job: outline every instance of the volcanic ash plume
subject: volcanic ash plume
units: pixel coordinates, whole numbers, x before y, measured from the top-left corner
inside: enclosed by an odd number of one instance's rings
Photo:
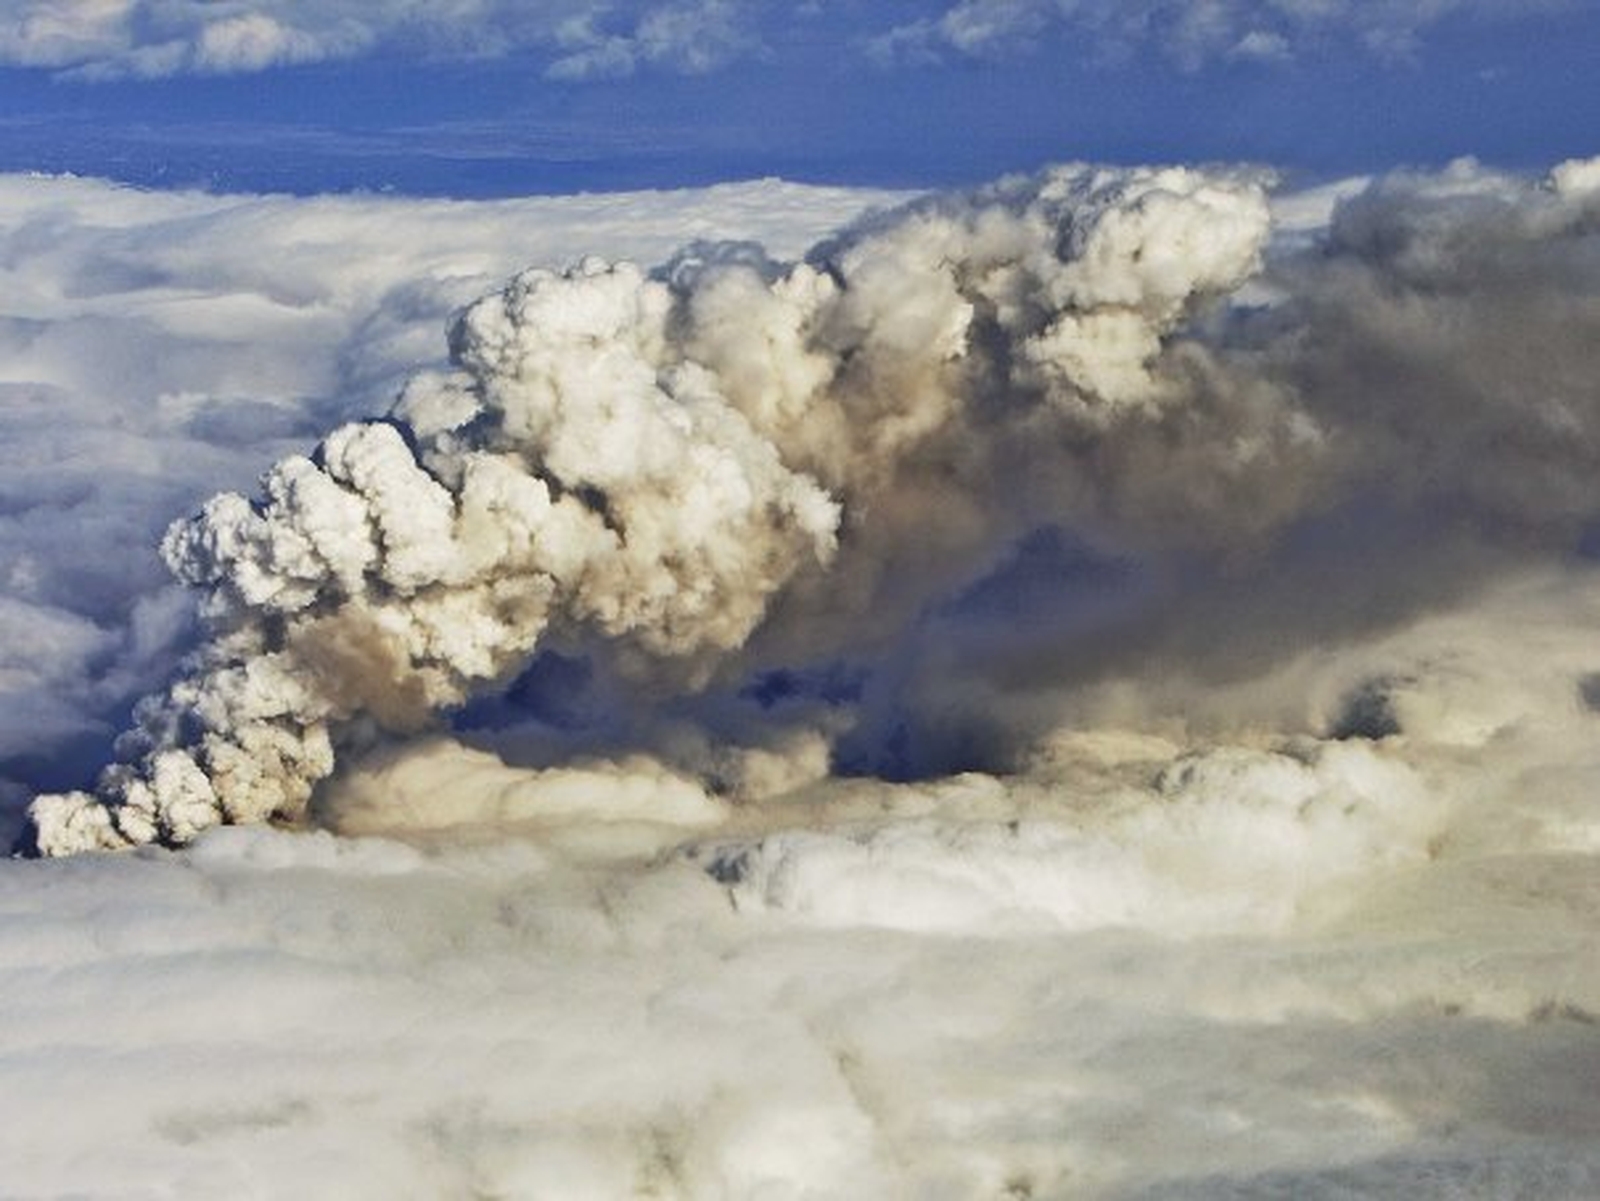
[[[176,576],[201,591],[208,636],[169,691],[143,700],[94,792],[38,796],[31,809],[40,851],[49,855],[150,843],[182,844],[215,824],[297,818],[357,722],[404,733],[515,673],[544,641],[604,643],[632,662],[676,663],[671,679],[691,688],[751,637],[775,596],[837,564],[840,594],[870,604],[870,549],[925,521],[930,481],[943,480],[971,545],[1040,515],[989,518],[1044,502],[997,469],[1045,431],[1047,452],[1029,451],[1040,479],[1054,456],[1068,468],[1129,425],[1148,425],[1188,394],[1167,360],[1173,335],[1203,298],[1232,291],[1257,270],[1270,221],[1257,179],[1184,170],[1109,172],[1073,168],[886,215],[795,265],[778,265],[747,245],[694,248],[656,275],[589,259],[566,272],[530,271],[463,313],[451,334],[452,370],[413,378],[388,419],[340,427],[308,457],[287,458],[266,473],[258,499],[223,494],[169,531],[161,551]]]

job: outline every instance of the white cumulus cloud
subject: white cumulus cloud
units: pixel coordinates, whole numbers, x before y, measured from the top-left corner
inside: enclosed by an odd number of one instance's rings
[[[793,37],[834,39],[841,57],[862,51],[882,63],[941,61],[953,57],[1004,58],[1050,41],[1083,56],[1116,59],[1151,48],[1187,69],[1226,59],[1282,63],[1338,45],[1353,45],[1381,58],[1401,61],[1415,54],[1438,24],[1452,20],[1531,21],[1572,6],[1572,0],[1514,4],[1506,0],[1445,0],[1425,5],[1345,0],[969,0],[926,7],[929,13],[894,25],[871,5],[835,6],[825,16],[818,6],[783,6],[764,0],[558,0],[533,6],[502,0],[452,0],[448,3],[248,0],[222,5],[191,0],[0,0],[0,61],[86,79],[157,78],[183,74],[255,72],[278,66],[381,55],[416,60],[532,54],[548,78],[567,81],[617,79],[646,69],[700,75],[739,61],[777,56]]]
[[[576,0],[530,6],[498,0],[456,0],[444,5],[387,0],[383,3],[309,3],[304,0],[255,0],[218,6],[198,0],[7,0],[0,4],[0,62],[54,69],[80,78],[150,78],[189,73],[235,73],[384,52],[414,57],[446,56],[481,57],[526,50],[551,55],[551,75],[568,78],[629,73],[640,65],[697,73],[761,50],[762,42],[748,4],[737,0],[685,0],[615,4]]]
[[[1558,0],[1528,6],[1499,0],[1449,0],[1434,4],[1366,3],[1355,0],[1002,0],[962,0],[934,16],[921,17],[867,38],[868,52],[881,61],[932,61],[950,56],[1003,57],[1028,50],[1042,36],[1056,34],[1085,41],[1096,53],[1116,58],[1151,46],[1188,70],[1226,58],[1281,62],[1332,43],[1353,43],[1382,58],[1403,58],[1411,54],[1434,26],[1450,18],[1516,20],[1570,6]]]

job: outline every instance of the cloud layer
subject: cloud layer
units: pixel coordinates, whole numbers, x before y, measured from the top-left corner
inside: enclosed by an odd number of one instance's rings
[[[703,194],[485,206],[144,196],[77,181],[10,180],[11,384],[7,559],[7,729],[56,759],[70,728],[187,657],[100,798],[56,802],[46,848],[200,835],[179,850],[9,861],[0,873],[0,1059],[6,1183],[21,1194],[296,1193],[651,1195],[1182,1197],[1519,1194],[1575,1199],[1595,1194],[1596,895],[1600,578],[1594,567],[1600,170],[1576,161],[1534,180],[1463,164],[1279,201],[1253,172],[1065,168],[855,219],[867,196],[760,185]],[[294,827],[201,828],[228,814],[186,786],[285,763],[272,738],[320,724],[342,759]],[[131,543],[181,511],[166,556],[203,593],[200,617]],[[315,722],[250,709],[288,684]],[[684,230],[765,240],[675,248]],[[387,419],[353,420],[408,379]],[[264,469],[262,491],[201,500]],[[427,704],[480,694],[415,731]],[[478,295],[456,320],[446,364],[437,321]]]
[[[1145,0],[1133,4],[1086,0],[963,0],[939,14],[887,27],[847,23],[818,5],[782,6],[759,0],[634,0],[624,3],[569,0],[532,7],[495,0],[456,0],[448,5],[307,3],[302,0],[260,0],[221,7],[192,1],[156,4],[144,0],[10,0],[0,7],[0,60],[88,79],[153,78],[181,74],[225,74],[372,55],[481,58],[531,51],[545,59],[548,77],[567,81],[623,77],[645,68],[700,75],[736,61],[776,54],[790,37],[834,38],[841,53],[865,53],[881,62],[932,61],[946,56],[990,58],[1012,55],[1043,37],[1066,36],[1112,58],[1153,47],[1188,69],[1219,60],[1282,61],[1332,43],[1356,43],[1382,58],[1406,57],[1435,26],[1453,19],[1524,20],[1571,7],[1562,0],[1513,5],[1501,0],[1460,0],[1431,4],[1288,3],[1259,0]]]
[[[552,54],[550,74],[561,79],[628,74],[643,64],[690,72],[706,71],[759,48],[760,42],[748,26],[747,6],[732,0],[687,0],[681,3],[600,4],[579,0],[530,7],[491,0],[460,0],[449,5],[313,3],[283,0],[219,7],[203,3],[152,4],[144,0],[12,0],[0,8],[0,58],[19,66],[50,68],[84,79],[153,78],[181,74],[228,74],[393,52],[413,57],[492,57],[532,48]]]
[[[1113,59],[1153,48],[1188,70],[1219,61],[1285,62],[1333,44],[1354,42],[1380,58],[1409,58],[1433,27],[1454,20],[1501,21],[1528,17],[1530,6],[1495,0],[1458,0],[1426,5],[1314,0],[1310,2],[1265,2],[1261,0],[1142,0],[1133,4],[1095,0],[963,0],[936,16],[905,23],[871,39],[870,52],[886,61],[930,61],[943,57],[1004,58],[1023,52],[1041,37],[1064,31],[1097,47],[1100,53]],[[1547,14],[1569,7],[1558,0],[1530,7]]]
[[[10,862],[0,876],[8,933],[0,954],[0,1059],[10,1080],[0,1137],[16,1192],[114,1196],[259,1187],[270,1193],[560,1192],[567,1196],[1052,1195],[1127,1197],[1517,1192],[1576,1201],[1594,1190],[1596,974],[1592,722],[1566,694],[1568,667],[1597,607],[1593,588],[1550,578],[1369,646],[1370,661],[1418,672],[1392,699],[1414,733],[1403,742],[1222,750],[1108,733],[1061,736],[1023,782],[982,776],[906,785],[837,782],[734,806],[657,761],[527,772],[447,741],[412,744],[346,778],[328,807],[343,835],[234,827],[179,853]]]

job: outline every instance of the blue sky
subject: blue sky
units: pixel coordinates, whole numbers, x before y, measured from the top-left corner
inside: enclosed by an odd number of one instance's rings
[[[1596,150],[1600,95],[1589,74],[1600,57],[1600,7],[1584,0],[1442,0],[1426,5],[1340,0],[974,0],[958,4],[838,0],[786,5],[753,0],[561,0],[536,6],[474,0],[418,7],[405,0],[352,4],[265,0],[218,4],[188,0],[0,0],[0,170],[72,171],[151,185],[304,192],[359,189],[470,196],[675,185],[769,175],[812,181],[914,186],[968,183],[1053,160],[1258,160],[1317,176],[1474,156],[1502,166],[1535,167]]]

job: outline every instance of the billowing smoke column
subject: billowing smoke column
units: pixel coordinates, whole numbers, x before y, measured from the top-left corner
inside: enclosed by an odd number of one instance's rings
[[[605,639],[648,661],[673,662],[688,687],[747,640],[780,591],[812,588],[833,559],[846,558],[839,594],[865,605],[875,586],[850,583],[882,561],[882,547],[928,518],[987,540],[985,510],[1035,505],[1024,481],[1000,479],[1005,447],[1032,446],[1043,432],[1066,463],[1129,422],[1148,425],[1193,389],[1161,365],[1168,339],[1202,299],[1235,289],[1258,269],[1270,221],[1260,181],[1245,174],[1072,168],[884,216],[798,265],[780,266],[746,245],[688,251],[658,277],[588,259],[566,272],[530,271],[463,313],[451,336],[453,371],[413,378],[388,419],[338,428],[308,457],[287,458],[265,475],[260,499],[223,494],[169,532],[162,550],[175,575],[203,591],[208,638],[167,693],[145,699],[93,794],[42,795],[30,810],[42,854],[153,843],[182,844],[215,824],[297,818],[333,765],[342,730],[357,720],[404,732],[517,670],[545,639]],[[928,544],[955,552],[964,539],[932,530]],[[942,514],[926,504],[941,489],[950,500]]]
[[[1517,563],[1567,564],[1600,510],[1600,315],[1600,164],[1573,162],[1534,183],[1464,164],[1438,175],[1390,177],[1343,204],[1316,244],[1272,256],[1264,181],[1245,172],[1068,168],[882,214],[795,264],[777,264],[752,245],[693,246],[655,274],[589,260],[566,272],[531,271],[466,311],[452,333],[453,370],[413,378],[388,419],[346,426],[267,473],[259,500],[224,494],[170,532],[162,550],[177,576],[203,591],[208,636],[168,692],[145,700],[93,793],[36,797],[30,813],[42,853],[187,841],[217,823],[299,818],[341,748],[376,728],[403,734],[512,677],[544,646],[599,653],[647,699],[736,679],[756,667],[902,656],[912,668],[882,673],[909,708],[982,711],[1005,728],[1006,756],[1068,720],[1099,720],[1085,680],[1110,667],[1131,687],[1100,699],[1135,726],[1169,693],[1194,717],[1214,668],[1224,680],[1446,602]],[[982,633],[975,662],[956,623],[925,618],[1046,526],[1172,571],[1178,584],[1091,646],[1063,625]],[[1250,714],[1288,732],[1319,733],[1281,720],[1268,689]]]

